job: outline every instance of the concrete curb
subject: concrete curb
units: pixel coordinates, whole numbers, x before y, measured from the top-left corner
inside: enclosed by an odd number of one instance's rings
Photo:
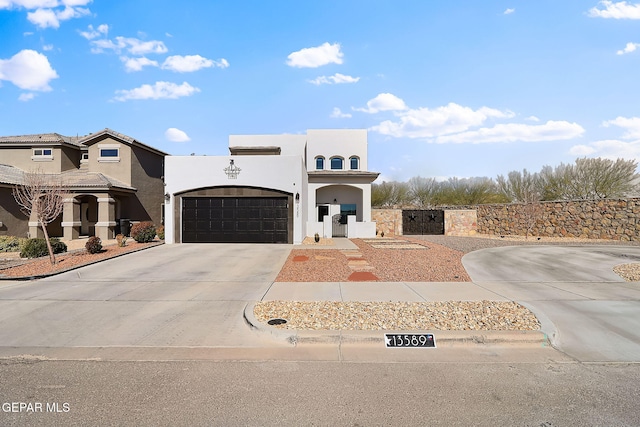
[[[519,346],[548,347],[551,343],[547,334],[542,331],[444,331],[437,330],[431,331],[411,331],[389,330],[370,331],[354,330],[293,330],[281,329],[268,325],[257,320],[254,314],[255,301],[246,305],[244,311],[244,319],[248,326],[259,333],[271,336],[273,339],[286,341],[294,346],[301,345],[340,345],[344,344],[365,346],[372,345],[379,347],[384,347],[384,333],[429,333],[434,334],[437,346],[442,347],[484,345],[515,345]]]

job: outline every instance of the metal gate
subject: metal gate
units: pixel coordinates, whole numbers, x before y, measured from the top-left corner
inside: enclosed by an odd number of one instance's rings
[[[337,214],[332,216],[332,237],[346,237],[347,233],[347,216],[345,215]]]
[[[403,234],[408,235],[444,235],[444,210],[403,210],[402,213],[403,220],[402,224],[403,230]]]

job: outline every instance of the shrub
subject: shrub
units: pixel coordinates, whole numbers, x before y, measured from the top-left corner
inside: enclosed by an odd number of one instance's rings
[[[151,242],[155,237],[156,233],[156,229],[152,222],[141,222],[133,225],[131,229],[131,236],[136,242],[143,243]]]
[[[118,247],[125,247],[126,245],[127,237],[122,234],[119,234],[115,236],[117,241]]]
[[[49,255],[45,239],[41,238],[33,238],[31,239],[27,239],[22,247],[20,254],[21,258],[37,258]],[[54,254],[62,253],[67,251],[67,247],[65,243],[56,238],[51,238],[50,241]]]
[[[164,225],[160,225],[157,229],[157,233],[158,237],[160,240],[164,240],[165,238],[165,229]]]
[[[21,246],[25,244],[26,238],[20,238],[13,236],[0,236],[0,252],[17,252],[21,250]]]
[[[85,245],[85,247],[88,253],[93,254],[99,253],[102,249],[102,243],[100,238],[96,236],[91,236],[88,240]]]

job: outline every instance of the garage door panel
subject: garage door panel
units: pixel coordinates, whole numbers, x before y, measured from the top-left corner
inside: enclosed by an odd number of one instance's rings
[[[183,223],[182,242],[239,242],[256,243],[263,242],[288,243],[289,217],[287,197],[200,197],[188,198],[184,197],[183,202]]]

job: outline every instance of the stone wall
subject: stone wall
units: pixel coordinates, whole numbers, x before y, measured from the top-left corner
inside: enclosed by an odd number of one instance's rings
[[[444,213],[445,235],[450,236],[474,236],[477,232],[477,211],[474,209],[469,209],[467,210],[445,210]]]
[[[398,236],[402,235],[402,209],[372,209],[372,221],[376,221],[377,234],[379,237],[383,231],[385,236]]]
[[[529,230],[529,235],[549,237],[578,237],[583,238],[640,241],[640,198],[615,199],[576,201],[542,202],[530,205],[517,204],[483,205],[477,206],[478,232],[483,234],[500,235],[525,235]]]

